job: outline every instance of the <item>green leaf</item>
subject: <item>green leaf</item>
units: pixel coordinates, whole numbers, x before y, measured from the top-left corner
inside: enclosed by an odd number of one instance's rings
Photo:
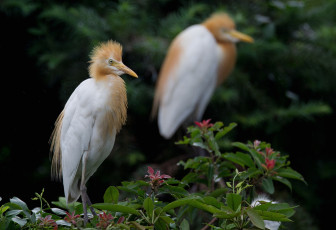
[[[187,205],[189,204],[191,200],[200,199],[199,197],[189,196],[188,197],[176,200],[168,204],[164,207],[163,208],[162,212],[167,212],[168,210],[176,208],[182,206]]]
[[[213,214],[222,212],[221,210],[213,206],[205,204],[197,200],[190,200],[188,204],[193,207],[206,211]]]
[[[244,167],[247,166],[251,168],[254,167],[254,163],[249,154],[242,153],[240,152],[235,153],[237,154],[231,153],[224,154],[224,158],[228,160],[238,164]]]
[[[152,217],[154,208],[154,205],[152,199],[149,197],[148,197],[144,200],[143,205],[144,209],[145,209],[147,214],[148,214],[149,217]]]
[[[196,173],[191,172],[189,173],[185,176],[182,178],[181,182],[188,184],[191,183],[198,181],[199,177],[200,176]]]
[[[117,188],[113,186],[109,186],[106,190],[104,194],[104,203],[116,203],[114,204],[118,203],[119,197],[119,192]]]
[[[273,203],[273,205],[272,203],[268,209],[268,211],[272,211],[283,214],[284,215],[289,218],[290,217],[294,215],[295,213],[294,207],[290,207],[290,205],[286,203]]]
[[[11,219],[11,220],[16,223],[20,225],[20,227],[22,227],[27,223],[27,219],[21,219],[20,217],[16,216]]]
[[[72,213],[75,209],[75,207],[79,205],[82,206],[80,202],[76,202],[69,204],[66,203],[65,197],[60,197],[59,196],[58,201],[52,201],[51,203],[61,208],[68,210]],[[78,213],[77,211],[76,213]]]
[[[188,138],[185,136],[184,135],[183,140],[178,140],[180,141],[175,142],[175,144],[180,145],[188,145],[190,142],[190,138]]]
[[[263,171],[258,169],[254,167],[252,168],[250,168],[246,171],[241,172],[239,176],[242,180],[244,180],[248,178],[252,178],[257,176],[263,173]]]
[[[257,151],[253,149],[249,149],[249,152],[257,165],[260,168],[262,168],[262,163],[264,160],[262,155],[257,152]]]
[[[294,179],[300,180],[304,182],[305,183],[306,183],[302,175],[296,171],[289,167],[287,168],[282,168],[278,170],[277,171],[277,172],[280,177],[284,177]]]
[[[7,212],[6,213],[6,217],[10,217],[8,218],[16,216],[22,212],[23,212],[23,210],[19,210],[15,209],[16,210],[10,210]]]
[[[211,184],[214,178],[214,166],[213,164],[209,164],[208,167],[207,175],[208,187],[211,187]]]
[[[64,210],[57,208],[51,208],[52,212],[58,215],[66,215],[66,212]]]
[[[287,218],[287,216],[281,213],[274,212],[268,211],[258,210],[254,210],[262,219],[267,220],[276,221],[287,222],[291,222],[291,220]]]
[[[171,224],[174,223],[174,220],[167,216],[160,216],[160,218],[158,219],[160,219],[167,223],[167,224]]]
[[[221,154],[219,150],[219,148],[218,144],[213,136],[214,135],[210,135],[210,136],[211,137],[207,138],[208,144],[211,150],[213,150],[213,152],[214,152],[216,156],[220,156]]]
[[[215,198],[211,196],[206,196],[205,198],[204,196],[202,200],[205,204],[213,206],[219,209],[221,208],[222,204],[223,203],[219,201]]]
[[[289,187],[289,188],[292,192],[292,189],[291,182],[285,178],[278,176],[274,176],[276,177],[272,177],[272,179],[280,182],[284,184]]]
[[[226,198],[227,205],[234,211],[236,211],[240,208],[242,200],[242,199],[241,195],[232,193],[227,193]]]
[[[20,207],[23,211],[25,215],[29,220],[31,216],[30,211],[27,206],[25,202],[16,197],[14,197],[10,199],[10,202]]]
[[[114,212],[119,212],[129,214],[140,215],[140,213],[135,209],[127,206],[115,204],[109,203],[95,203],[97,204],[93,204],[92,207],[102,210],[106,210]]]
[[[189,230],[190,229],[189,222],[185,219],[184,218],[180,225],[180,230]]]
[[[261,216],[259,215],[257,211],[255,211],[252,209],[246,209],[246,212],[254,226],[255,226],[261,229],[265,229],[265,225],[263,220]]]
[[[177,198],[182,198],[188,196],[189,193],[184,188],[176,186],[164,185],[159,188],[159,194],[164,193],[168,193],[176,197]]]
[[[238,125],[235,123],[230,123],[229,126],[222,128],[224,129],[216,133],[215,138],[217,140],[219,140],[220,139],[234,128]]]
[[[0,208],[0,216],[4,214],[10,207],[5,205],[2,205]],[[0,200],[1,202],[1,198]]]
[[[269,178],[263,178],[262,182],[262,186],[265,191],[270,194],[273,194],[274,192],[274,186],[272,178],[268,177]]]
[[[201,142],[196,142],[192,143],[192,146],[194,146],[202,148],[208,151],[208,152],[212,152],[211,151],[206,144],[205,144]]]
[[[167,229],[167,224],[162,218],[158,218],[156,222],[154,224],[154,229],[157,230],[167,230],[168,228]]]
[[[226,188],[219,188],[217,189],[212,192],[211,192],[210,196],[217,198],[218,197],[227,193],[228,189]]]
[[[249,152],[250,149],[249,148],[246,144],[239,142],[233,142],[232,145],[248,152]]]

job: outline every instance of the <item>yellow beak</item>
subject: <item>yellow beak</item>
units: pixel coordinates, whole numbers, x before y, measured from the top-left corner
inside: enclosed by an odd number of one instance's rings
[[[253,43],[254,41],[255,40],[251,37],[247,35],[235,30],[232,30],[228,32],[232,37],[234,37],[239,40],[244,42]]]
[[[124,73],[136,78],[138,78],[138,75],[132,70],[122,63],[121,62],[118,66],[118,68],[124,72]]]

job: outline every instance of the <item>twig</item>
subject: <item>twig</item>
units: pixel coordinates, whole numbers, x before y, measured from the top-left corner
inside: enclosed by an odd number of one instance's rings
[[[201,230],[205,230],[209,228],[209,225],[213,224],[217,219],[218,218],[213,218],[208,224],[201,229]]]

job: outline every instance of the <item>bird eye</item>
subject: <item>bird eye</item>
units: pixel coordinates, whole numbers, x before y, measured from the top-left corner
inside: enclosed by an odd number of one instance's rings
[[[113,59],[109,59],[108,62],[111,66],[114,62],[114,60]]]
[[[226,33],[230,30],[226,28],[225,28],[221,28],[221,31],[224,33]]]

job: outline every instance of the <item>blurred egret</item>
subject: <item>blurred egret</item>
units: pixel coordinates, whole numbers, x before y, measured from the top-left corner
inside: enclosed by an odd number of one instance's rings
[[[216,87],[226,79],[233,69],[236,61],[236,48],[235,43],[240,41],[249,42],[253,42],[253,38],[235,30],[235,24],[231,18],[226,14],[222,13],[217,13],[208,18],[201,24],[190,26],[179,34],[172,42],[162,65],[156,87],[152,111],[152,116],[158,116],[158,123],[160,134],[168,140],[182,124],[201,119],[212,95]]]
[[[96,46],[92,52],[89,70],[90,78],[82,82],[73,92],[55,123],[55,128],[51,137],[51,151],[54,153],[52,161],[52,176],[63,180],[64,191],[67,203],[75,202],[81,196],[83,206],[85,224],[88,220],[87,213],[87,206],[92,205],[86,191],[86,183],[93,174],[110,153],[113,147],[116,135],[125,123],[127,115],[127,99],[125,81],[119,76],[125,73],[137,78],[136,73],[122,63],[122,47],[118,42],[109,41]],[[93,208],[90,207],[93,214],[95,214]]]

